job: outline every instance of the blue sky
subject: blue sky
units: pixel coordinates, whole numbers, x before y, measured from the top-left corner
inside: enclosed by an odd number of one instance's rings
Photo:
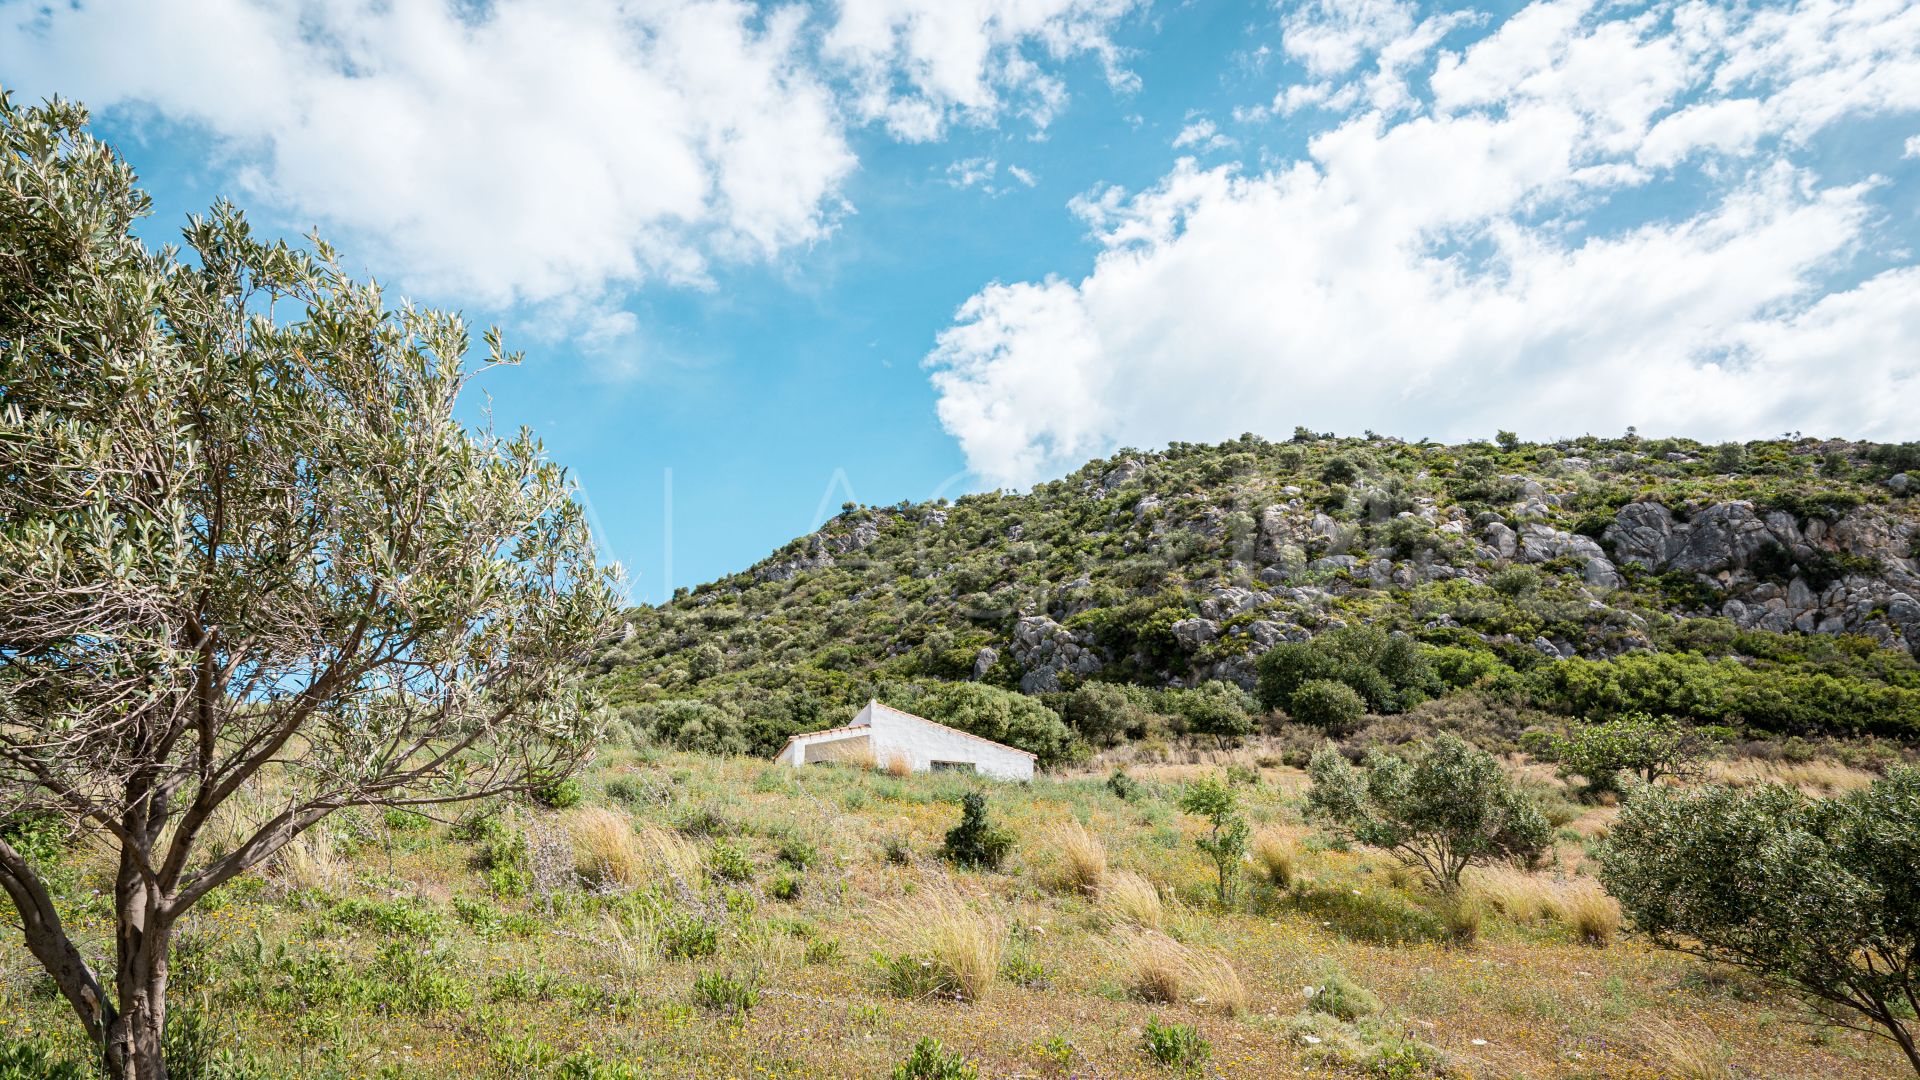
[[[319,229],[400,294],[502,325],[529,360],[481,381],[499,425],[531,424],[580,478],[604,540],[644,601],[745,566],[849,500],[884,503],[1036,482],[1118,447],[1312,428],[1463,439],[1510,427],[1534,438],[1638,427],[1718,439],[1805,432],[1911,440],[1920,424],[1920,7],[1910,2],[1420,5],[1393,0],[1156,4],[1135,0],[863,0],[759,6],[726,0],[446,3],[435,0],[182,0],[178,4],[0,2],[0,83],[29,97],[58,92],[94,105],[97,129],[135,163],[158,201],[149,236],[169,240],[186,214],[228,194],[271,230]]]

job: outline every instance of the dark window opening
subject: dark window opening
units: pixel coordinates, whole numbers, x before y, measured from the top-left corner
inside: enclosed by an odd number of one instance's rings
[[[974,772],[976,768],[975,764],[971,762],[933,760],[930,764],[931,770],[937,772],[947,771]]]

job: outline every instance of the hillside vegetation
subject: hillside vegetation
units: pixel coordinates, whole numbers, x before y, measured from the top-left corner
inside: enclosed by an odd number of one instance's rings
[[[914,506],[854,507],[747,570],[630,614],[629,632],[597,661],[623,718],[666,744],[712,751],[770,753],[791,732],[832,725],[870,695],[1029,748],[1053,765],[1123,741],[1291,732],[1308,741],[1363,725],[1389,735],[1398,713],[1510,740],[1532,725],[1644,712],[1684,717],[1727,736],[1910,735],[1920,731],[1920,514],[1920,447],[1793,438],[1713,447],[1684,439],[1586,438],[1545,445],[1499,440],[1455,446],[1300,432],[1284,443],[1249,436],[1216,446],[1176,444],[1157,454],[1127,450],[1025,494],[991,493]],[[1290,645],[1316,638],[1346,660],[1301,659]],[[1368,685],[1382,662],[1412,664],[1395,685]],[[1326,631],[1358,626],[1341,648]]]

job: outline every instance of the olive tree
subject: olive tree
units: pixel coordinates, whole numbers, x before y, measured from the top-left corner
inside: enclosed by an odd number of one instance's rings
[[[1767,786],[1744,792],[1719,786],[1688,791],[1635,785],[1601,852],[1602,879],[1640,930],[1667,948],[1746,969],[1812,999],[1833,1022],[1892,1041],[1920,1075],[1915,1015],[1920,1013],[1920,769],[1898,768],[1868,787],[1834,799],[1810,800],[1789,787]]]
[[[581,664],[616,612],[616,581],[599,566],[571,484],[526,431],[507,437],[463,426],[453,408],[471,375],[468,332],[455,315],[386,305],[379,287],[350,280],[318,239],[311,254],[255,239],[242,215],[224,203],[184,229],[190,259],[144,247],[131,228],[150,207],[127,164],[85,132],[85,112],[62,101],[25,109],[0,95],[0,792],[6,821],[59,821],[112,855],[112,943],[83,942],[61,918],[44,858],[0,840],[0,878],[28,947],[77,1014],[114,1078],[162,1079],[170,946],[181,917],[216,888],[268,860],[326,815],[351,805],[430,806],[542,786],[568,773],[593,746],[593,718]],[[513,361],[490,332],[480,370]],[[98,971],[87,958],[104,944],[111,968]]]
[[[1364,773],[1354,768],[1330,745],[1317,752],[1309,762],[1308,813],[1362,843],[1387,850],[1420,869],[1445,893],[1458,893],[1464,868],[1476,863],[1534,859],[1548,847],[1552,830],[1541,812],[1512,784],[1496,758],[1448,733],[1411,758],[1370,750]]]
[[[1582,725],[1551,743],[1551,755],[1559,765],[1560,775],[1584,777],[1589,795],[1619,791],[1619,778],[1624,772],[1650,784],[1666,776],[1684,776],[1692,771],[1694,761],[1704,749],[1704,741],[1693,727],[1671,717],[1653,717],[1643,712],[1633,712],[1612,721]]]

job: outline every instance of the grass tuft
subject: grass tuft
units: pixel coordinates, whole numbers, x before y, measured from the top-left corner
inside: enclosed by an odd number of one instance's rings
[[[1298,852],[1292,840],[1278,831],[1269,829],[1261,832],[1254,838],[1251,853],[1256,874],[1264,882],[1280,890],[1288,889],[1298,877]]]
[[[1622,918],[1620,906],[1614,898],[1603,891],[1597,883],[1586,881],[1576,888],[1570,889],[1557,900],[1554,913],[1580,942],[1600,948],[1606,947],[1618,931]]]
[[[1107,851],[1101,839],[1077,821],[1069,819],[1056,825],[1048,831],[1045,846],[1054,853],[1056,859],[1047,884],[1061,891],[1072,891],[1088,896],[1097,895],[1107,874]]]
[[[931,987],[965,1001],[980,1001],[989,994],[1002,964],[1006,948],[1006,927],[999,917],[971,903],[950,883],[937,883],[916,890],[910,897],[884,905],[881,912],[881,932],[929,974]]]
[[[1186,1001],[1231,1014],[1245,1012],[1249,999],[1244,984],[1230,962],[1220,955],[1187,946],[1160,932],[1134,931],[1122,939],[1130,991],[1141,1001],[1170,1004]]]
[[[624,811],[602,806],[587,806],[572,810],[567,821],[568,833],[572,842],[576,871],[587,885],[603,888],[630,888],[641,884],[647,877],[646,856],[631,819]]]
[[[1160,930],[1165,924],[1165,910],[1158,890],[1150,880],[1140,874],[1129,871],[1120,871],[1107,874],[1098,897],[1100,908],[1111,921],[1152,930]]]

